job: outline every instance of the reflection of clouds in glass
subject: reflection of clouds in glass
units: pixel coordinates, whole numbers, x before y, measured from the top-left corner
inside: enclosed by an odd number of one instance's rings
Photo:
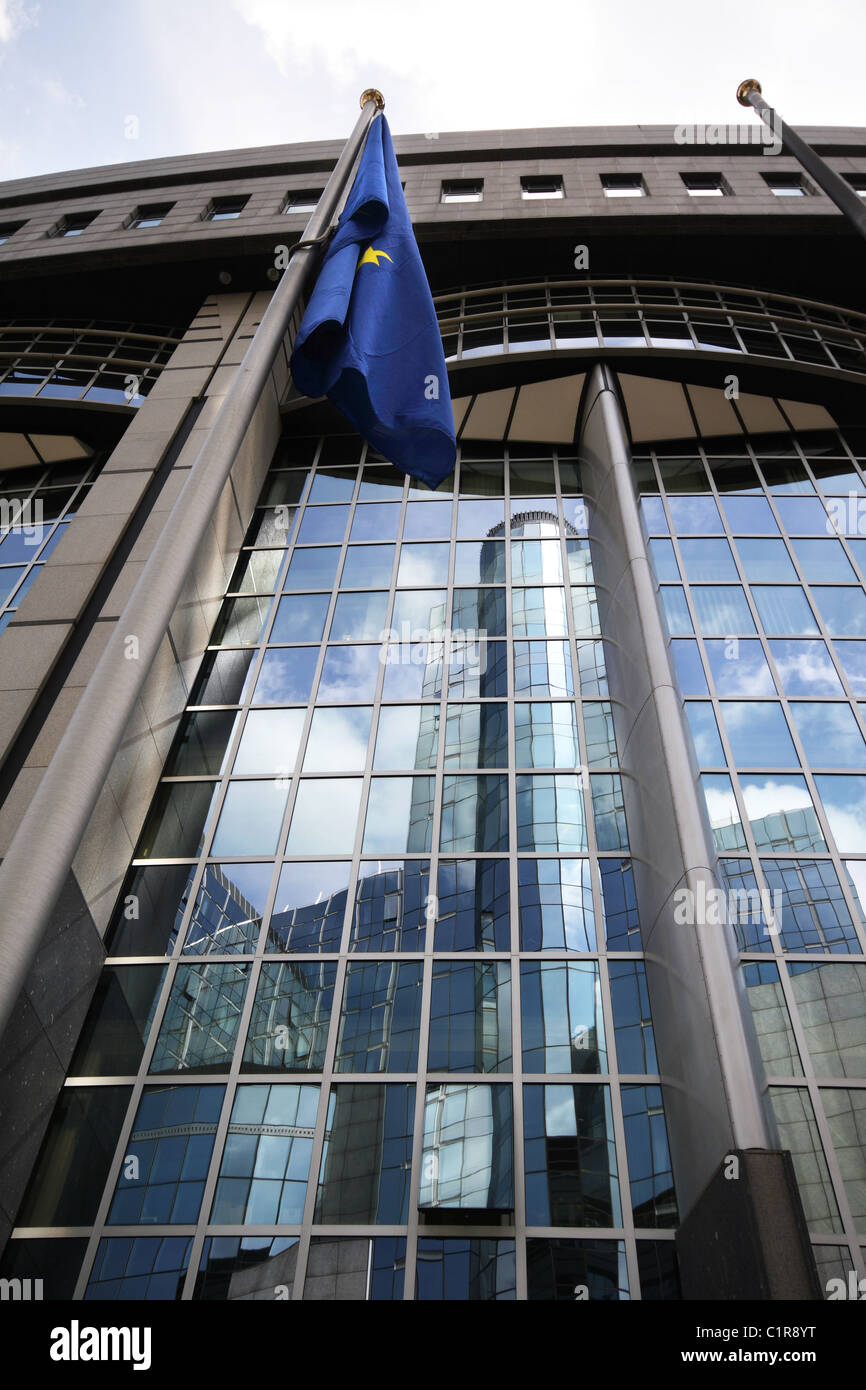
[[[370,708],[317,709],[313,716],[303,767],[304,771],[356,771],[364,768],[372,713]]]
[[[285,865],[281,873],[274,909],[275,914],[325,901],[338,891],[347,889],[349,880],[350,864],[342,863],[303,863]]]
[[[252,711],[248,716],[233,768],[234,774],[271,773],[286,776],[292,772],[295,765],[305,713],[302,709],[292,710]]]
[[[288,854],[311,854],[352,853],[361,791],[361,779],[348,779],[308,779],[301,782],[293,814],[287,849]]]
[[[771,815],[805,809],[813,810],[812,801],[807,788],[802,779],[796,778],[777,780],[771,776],[763,779],[751,778],[741,778],[743,798],[750,821],[760,820]]]
[[[433,586],[446,583],[448,574],[449,544],[417,544],[403,545],[401,551],[397,583],[403,585]]]
[[[379,669],[379,645],[332,648],[327,649],[317,696],[318,701],[338,702],[373,698]]]
[[[786,694],[833,695],[842,693],[842,687],[824,643],[819,641],[779,641],[770,643],[770,650],[779,670],[781,683]],[[866,693],[866,664],[864,664],[863,693]]]
[[[726,775],[718,775],[702,777],[702,781],[711,827],[715,829],[740,824],[740,817],[730,780]]]
[[[776,693],[772,677],[759,643],[755,641],[740,640],[731,642],[719,641],[709,641],[706,645],[713,678],[720,695],[772,695]]]
[[[849,776],[828,775],[816,777],[816,784],[825,810],[832,834],[840,851],[844,853],[861,853],[866,851],[866,776]]]
[[[835,648],[854,694],[858,696],[866,696],[866,642],[835,642]],[[838,687],[827,693],[841,693]]]

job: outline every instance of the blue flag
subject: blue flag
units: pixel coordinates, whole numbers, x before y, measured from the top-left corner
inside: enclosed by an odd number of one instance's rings
[[[326,254],[297,335],[291,361],[292,376],[300,390],[310,397],[328,396],[367,441],[403,471],[435,487],[453,470],[456,454],[455,430],[444,354],[433,302],[408,212],[387,121],[380,114],[371,124],[355,181]]]

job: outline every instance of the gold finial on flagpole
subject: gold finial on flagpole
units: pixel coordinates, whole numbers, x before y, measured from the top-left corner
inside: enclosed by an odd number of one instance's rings
[[[360,105],[362,109],[370,99],[375,101],[379,110],[385,109],[385,100],[381,92],[373,88],[364,90],[360,98]]]
[[[762,90],[760,82],[757,79],[751,78],[745,80],[739,84],[737,91],[737,99],[739,103],[744,106],[750,105],[748,98],[751,92],[756,92],[761,95]]]

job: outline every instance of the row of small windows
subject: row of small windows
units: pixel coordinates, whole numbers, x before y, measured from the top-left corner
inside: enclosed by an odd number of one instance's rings
[[[217,222],[233,220],[239,217],[249,201],[249,195],[213,197],[200,214],[201,220]],[[147,229],[159,226],[176,205],[172,202],[138,205],[122,224],[124,229]],[[98,210],[63,214],[46,233],[50,237],[73,237],[81,235],[94,221],[99,214]],[[308,213],[313,211],[322,193],[322,189],[296,191],[287,195],[280,209],[281,213],[290,214]],[[0,225],[0,245],[26,225],[24,220]]]
[[[692,197],[712,197],[733,196],[733,191],[721,173],[691,172],[679,174],[688,193]],[[600,175],[604,196],[610,198],[649,196],[641,173],[614,173]],[[521,176],[521,195],[524,200],[563,199],[565,195],[563,178],[559,175]],[[771,192],[778,197],[813,195],[816,191],[808,180],[798,172],[762,173]],[[201,220],[217,222],[233,220],[241,215],[249,201],[249,194],[212,197],[200,215]],[[441,203],[467,203],[483,201],[484,179],[442,180],[440,198]],[[158,227],[176,205],[170,202],[138,205],[123,223],[124,229],[148,229]],[[99,215],[99,210],[63,214],[46,233],[51,237],[74,237],[82,234]],[[322,189],[297,190],[287,195],[280,209],[280,213],[292,215],[313,212],[322,193]],[[866,197],[866,174],[844,174],[845,178],[860,196]],[[23,221],[0,224],[0,245],[27,224]]]
[[[732,190],[722,174],[714,172],[692,172],[679,174],[688,193],[692,197],[711,196],[732,196]],[[642,173],[607,173],[600,176],[603,193],[608,198],[649,196]],[[562,199],[565,195],[564,183],[561,175],[521,176],[521,194],[524,199]],[[776,196],[806,196],[816,193],[811,184],[798,172],[783,172],[762,174],[770,190]],[[483,198],[483,179],[461,179],[442,181],[440,201],[444,203],[467,202],[480,202]],[[866,196],[866,175],[846,175],[845,177],[859,196]]]

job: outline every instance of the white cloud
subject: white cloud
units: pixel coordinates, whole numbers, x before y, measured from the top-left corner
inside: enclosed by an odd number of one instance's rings
[[[34,26],[37,22],[39,5],[26,5],[23,0],[0,0],[0,43],[10,43],[24,28]]]
[[[39,83],[40,88],[48,99],[57,105],[74,109],[83,109],[86,104],[83,99],[78,93],[70,92],[60,80],[53,78],[42,78]]]

